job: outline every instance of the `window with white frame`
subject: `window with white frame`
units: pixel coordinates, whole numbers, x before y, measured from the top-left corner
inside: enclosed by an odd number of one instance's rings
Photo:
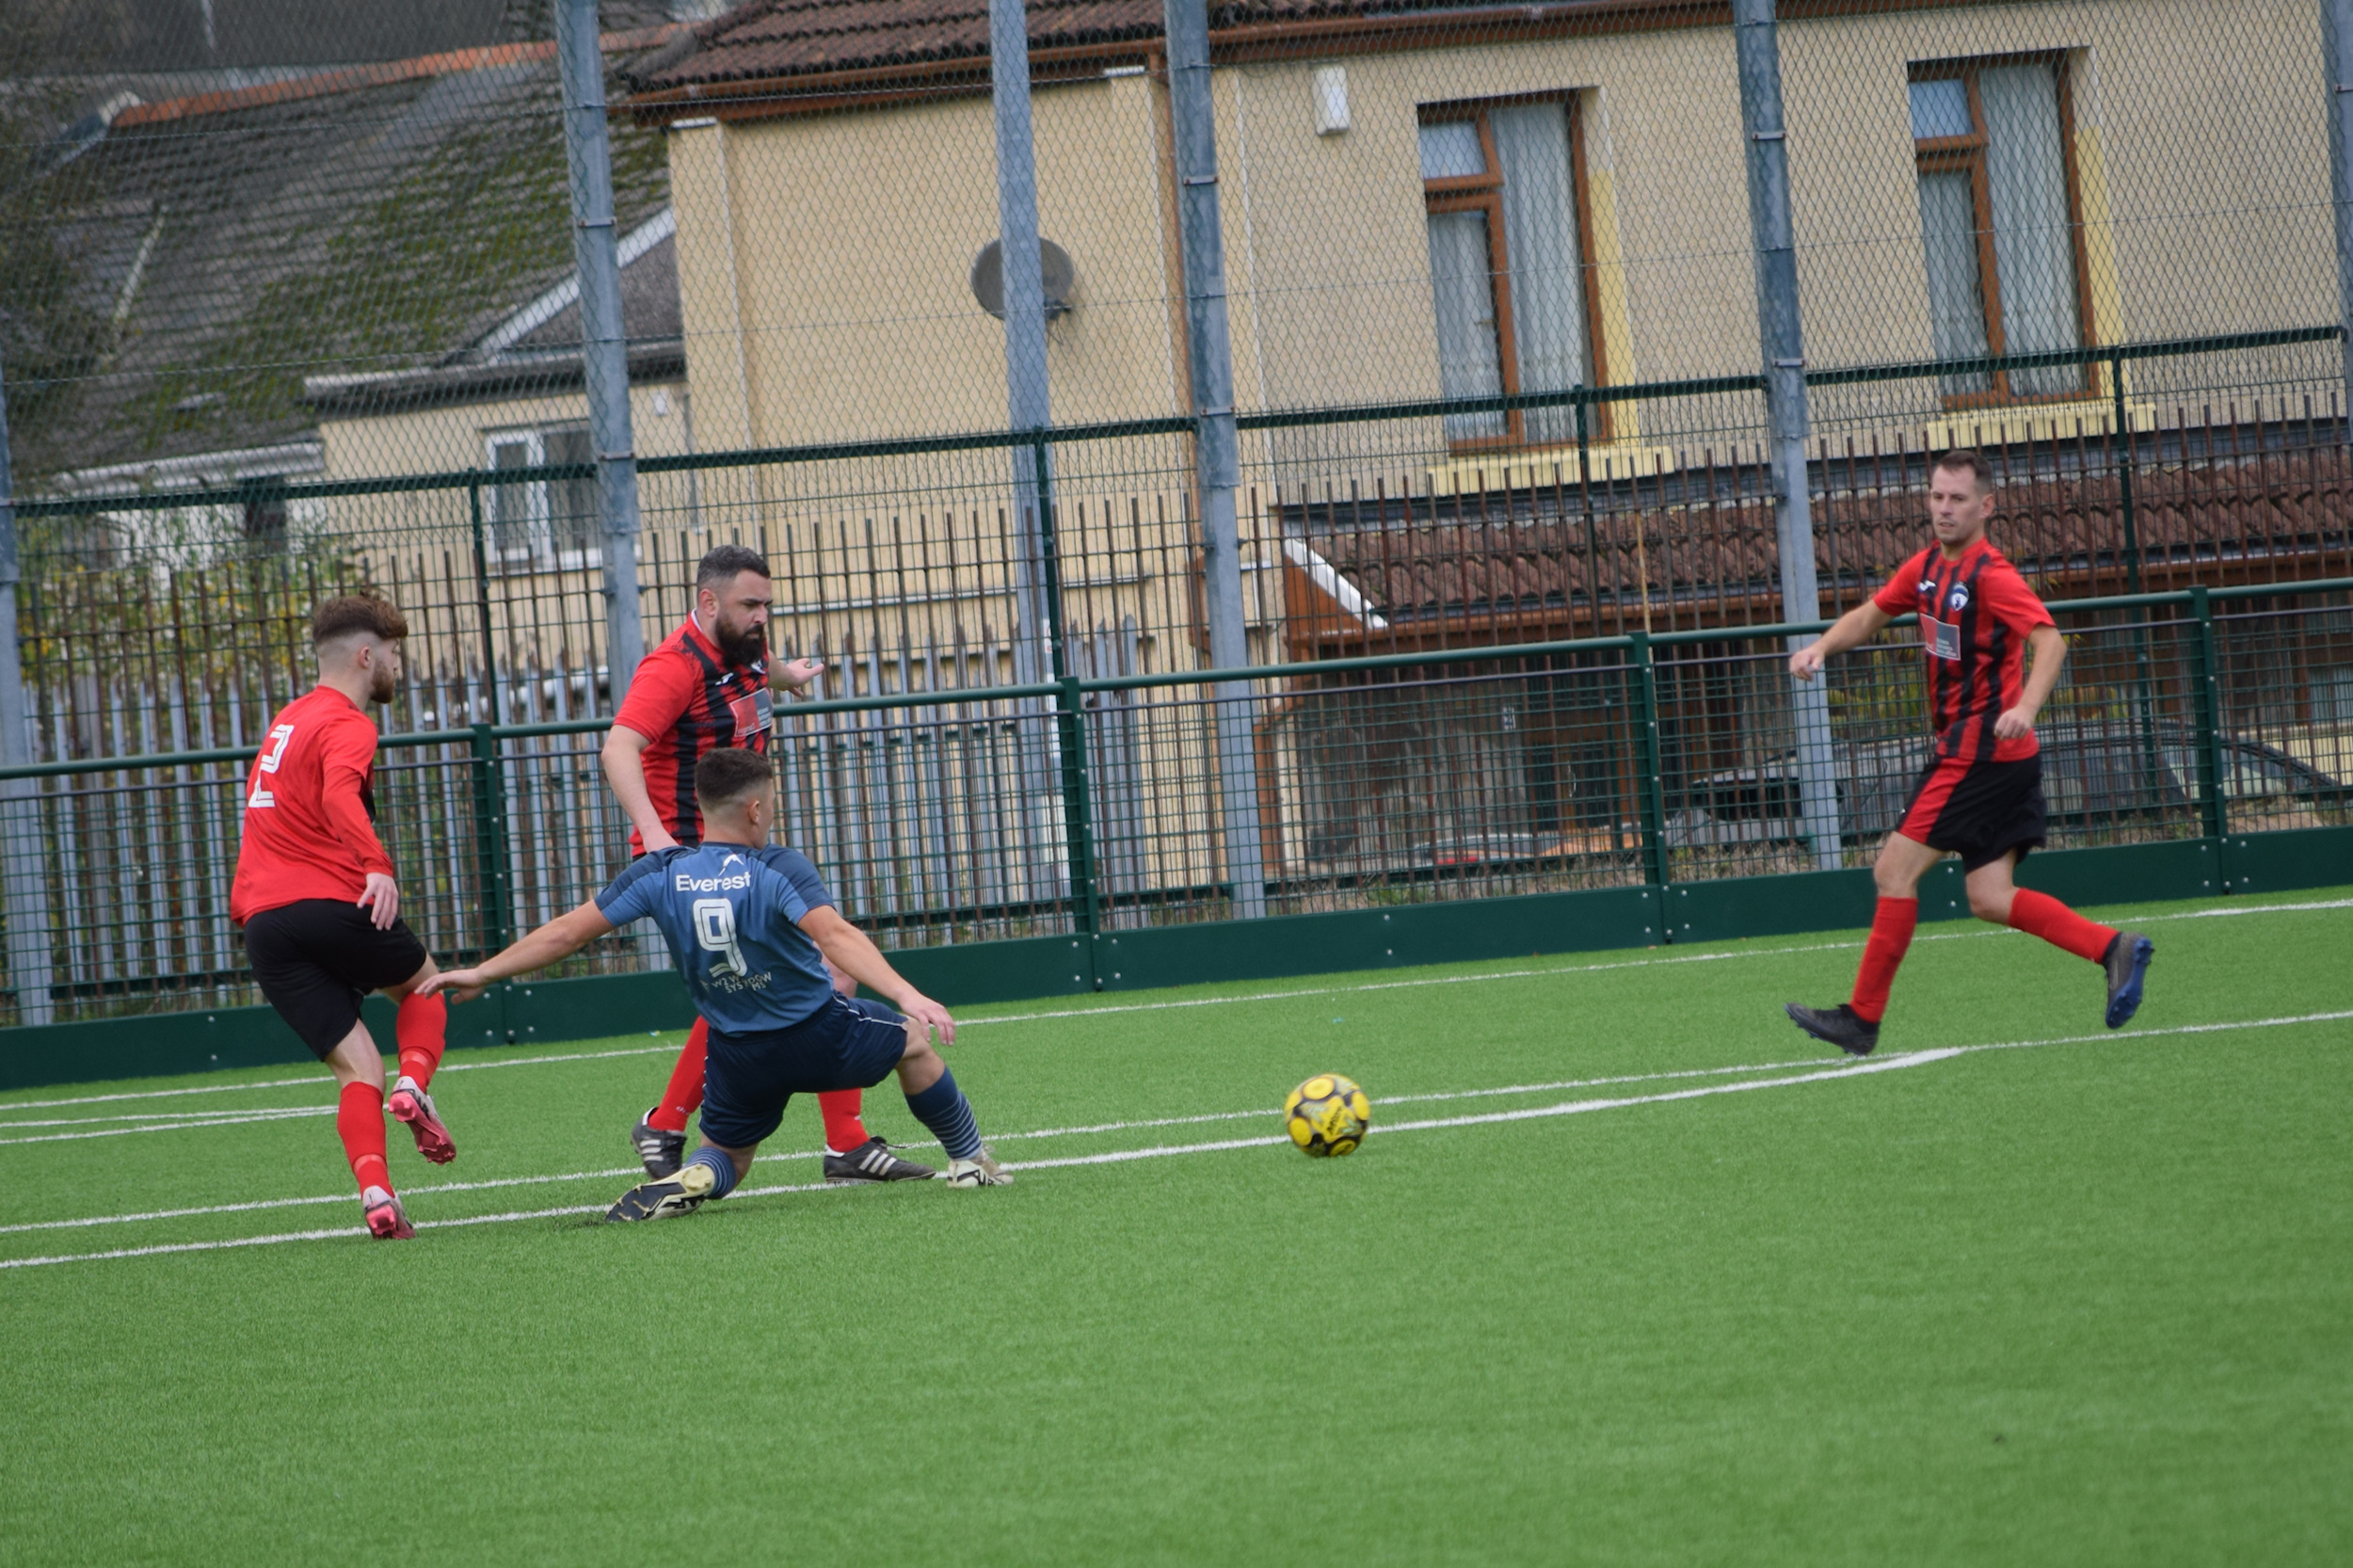
[[[1910,102],[1934,350],[1940,360],[1978,359],[2078,349],[2092,341],[2074,158],[2070,72],[2065,56],[1919,63],[1911,69]],[[1941,381],[1947,403],[1957,406],[2096,392],[2087,367],[2071,364],[1947,376]]]
[[[493,483],[485,490],[485,521],[494,564],[509,568],[550,568],[596,565],[600,526],[595,478],[587,474],[551,478],[540,476]],[[488,466],[494,473],[594,463],[594,448],[584,426],[553,426],[535,429],[490,432],[487,437]]]
[[[1596,302],[1580,130],[1574,93],[1427,106],[1420,109],[1419,144],[1442,396],[1452,399],[1568,390],[1600,380]],[[1577,409],[1566,407],[1447,417],[1449,441],[1458,449],[1570,442],[1577,439]],[[1600,440],[1598,405],[1588,416],[1587,435]]]

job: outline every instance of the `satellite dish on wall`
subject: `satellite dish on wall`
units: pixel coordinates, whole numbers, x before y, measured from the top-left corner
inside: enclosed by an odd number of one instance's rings
[[[1068,300],[1075,281],[1075,270],[1069,254],[1050,240],[1040,238],[1040,256],[1047,318],[1051,319],[1070,311]],[[1001,241],[992,239],[979,253],[972,266],[969,282],[974,296],[986,313],[1002,320],[1004,312]]]

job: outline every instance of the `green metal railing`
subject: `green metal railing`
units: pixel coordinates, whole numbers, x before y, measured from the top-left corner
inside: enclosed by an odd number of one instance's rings
[[[1087,940],[1146,925],[1220,919],[1229,894],[1207,824],[1179,819],[1215,793],[1207,693],[1231,682],[1256,693],[1262,794],[1272,801],[1270,908],[1305,912],[1582,887],[1667,888],[1810,865],[1795,823],[1789,731],[1766,710],[1790,640],[1824,630],[1819,621],[1519,643],[1169,675],[1137,674],[786,704],[775,732],[789,829],[852,896],[850,912],[903,946],[1068,932]],[[2353,577],[2055,602],[2081,652],[2043,723],[2081,752],[2078,800],[2054,786],[2056,831],[2069,843],[2201,838],[2342,819],[2353,766]],[[0,769],[12,809],[43,813],[36,839],[7,843],[12,918],[47,911],[54,1001],[68,1015],[243,997],[240,953],[223,933],[200,962],[188,931],[221,915],[201,886],[224,888],[248,747],[233,746]],[[623,860],[619,822],[584,742],[611,722],[594,717],[385,735],[377,785],[415,922],[444,958],[485,952],[592,892]],[[1917,652],[1894,636],[1834,664],[1852,673],[1842,727],[1845,851],[1860,856],[1888,825],[1883,803],[1915,764]],[[1510,738],[1561,719],[1572,685],[1592,696],[1578,722],[1599,759],[1593,787],[1557,791],[1549,840],[1526,778],[1472,776],[1534,752]],[[1400,811],[1429,816],[1425,838],[1344,855],[1303,850],[1319,769],[1343,829],[1385,833]],[[1337,707],[1406,737],[1373,760],[1280,735]],[[1052,806],[1021,796],[1025,745],[1055,750]],[[1132,781],[1120,786],[1105,737],[1124,724],[1144,737]],[[652,960],[625,936],[591,954],[589,972],[635,969]],[[1410,783],[1385,793],[1365,781],[1384,770]],[[136,868],[163,868],[142,894]]]

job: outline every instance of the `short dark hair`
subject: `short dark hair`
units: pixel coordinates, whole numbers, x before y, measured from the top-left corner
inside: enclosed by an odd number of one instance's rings
[[[713,547],[701,559],[696,568],[696,589],[716,588],[729,583],[742,572],[752,571],[764,577],[773,576],[763,554],[741,544],[729,543]]]
[[[719,747],[706,754],[695,766],[695,785],[697,800],[705,810],[730,804],[774,781],[771,766],[766,757],[741,747]]]
[[[1931,467],[1931,474],[1939,471],[1967,470],[1972,472],[1977,489],[1981,494],[1991,494],[1996,487],[1992,464],[1980,452],[1966,448],[1955,448],[1945,452],[1936,458]]]
[[[388,600],[375,595],[354,595],[336,597],[321,604],[312,616],[311,636],[314,647],[357,632],[366,632],[388,642],[401,641],[408,634],[408,627],[401,612]]]

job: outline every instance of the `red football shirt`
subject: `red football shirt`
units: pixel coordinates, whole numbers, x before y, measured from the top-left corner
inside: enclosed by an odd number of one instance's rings
[[[701,818],[694,791],[694,765],[706,752],[725,745],[766,754],[773,706],[764,658],[746,664],[730,664],[692,617],[648,656],[636,670],[615,722],[649,741],[641,755],[649,796],[664,827],[683,846],[700,843]],[[631,836],[632,852],[643,853],[642,836],[633,826]]]
[[[1940,547],[1931,545],[1908,561],[1873,598],[1890,615],[1917,613],[1926,664],[1929,712],[1939,757],[2008,762],[2037,755],[2040,743],[2032,736],[2001,740],[1994,735],[1994,720],[2020,699],[2027,634],[2037,626],[2056,623],[2012,565],[1983,537],[1955,560],[1946,560]]]
[[[357,904],[370,872],[392,875],[392,864],[373,828],[372,772],[378,736],[374,723],[340,691],[321,685],[279,712],[248,776],[237,867],[231,893],[231,918],[241,924],[255,914],[306,899],[334,899]]]

